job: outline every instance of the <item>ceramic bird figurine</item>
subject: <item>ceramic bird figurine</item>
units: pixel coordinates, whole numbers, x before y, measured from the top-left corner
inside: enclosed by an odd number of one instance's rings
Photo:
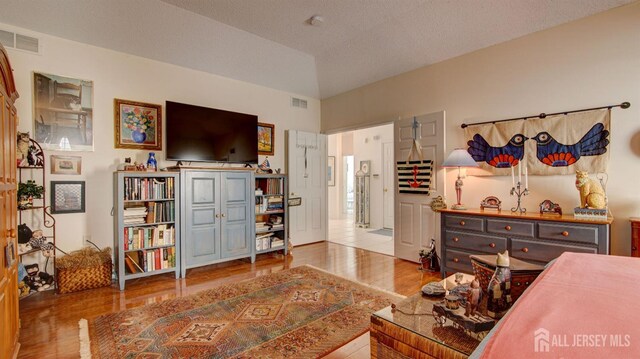
[[[479,162],[483,161],[492,166],[498,168],[507,168],[516,166],[524,156],[524,143],[528,138],[521,134],[514,135],[507,144],[501,147],[491,147],[481,135],[475,134],[472,140],[468,141],[468,152],[475,161]]]
[[[609,131],[604,129],[603,123],[598,123],[591,128],[578,142],[572,145],[565,145],[558,142],[547,132],[540,132],[533,138],[537,143],[537,159],[548,166],[557,167],[569,166],[578,161],[581,156],[592,156],[604,154],[607,150]]]

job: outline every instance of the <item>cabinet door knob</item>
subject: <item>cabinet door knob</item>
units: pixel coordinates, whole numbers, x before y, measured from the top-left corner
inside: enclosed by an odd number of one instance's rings
[[[459,261],[459,259],[457,258],[453,258],[453,262],[456,263],[460,262]]]
[[[11,238],[15,238],[16,236],[16,230],[15,228],[11,228],[13,229],[8,230],[8,236]]]
[[[526,253],[530,250],[526,247],[523,247],[521,251],[525,253]]]
[[[491,248],[495,248],[496,246],[496,244],[494,243],[490,243],[490,245],[489,245]]]
[[[457,237],[453,237],[452,240],[454,242],[458,242],[459,240],[459,238]]]
[[[226,217],[226,214],[222,213],[224,214],[221,214],[221,217],[224,218]]]
[[[513,228],[509,225],[507,225],[503,228],[505,228],[505,230],[509,231]]]
[[[219,214],[215,214],[215,218],[220,218],[220,215]]]
[[[560,233],[562,234],[561,235],[565,237],[569,236],[569,232],[568,231],[564,231]]]
[[[465,223],[464,221],[460,221],[459,223],[462,227],[463,225],[464,227]]]

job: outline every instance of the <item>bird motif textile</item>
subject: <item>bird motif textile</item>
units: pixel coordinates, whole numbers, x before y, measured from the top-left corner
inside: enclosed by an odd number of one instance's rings
[[[510,167],[516,167],[521,163],[526,163],[530,174],[543,175],[571,174],[578,170],[593,172],[606,172],[609,158],[608,146],[610,142],[610,111],[606,109],[563,115],[549,116],[543,119],[537,118],[466,127],[465,132],[467,139],[467,151],[482,168],[489,171],[481,174],[510,175]]]

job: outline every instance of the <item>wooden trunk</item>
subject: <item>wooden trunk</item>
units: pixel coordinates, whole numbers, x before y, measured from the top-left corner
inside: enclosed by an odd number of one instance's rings
[[[0,329],[0,358],[12,358],[17,357],[19,329],[18,298],[17,257],[17,166],[16,159],[17,117],[14,102],[18,98],[11,69],[5,49],[0,44],[0,150],[2,154],[0,158],[0,247],[2,251],[0,255],[0,320],[1,324]]]

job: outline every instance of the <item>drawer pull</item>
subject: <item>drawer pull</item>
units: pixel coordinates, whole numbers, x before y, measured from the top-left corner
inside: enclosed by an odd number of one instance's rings
[[[513,228],[509,225],[508,225],[504,227],[505,229],[505,230],[509,231]]]
[[[518,287],[522,284],[520,282],[516,282],[515,285],[516,286]]]
[[[490,245],[489,245],[491,248],[495,248],[496,246],[496,244],[494,243],[490,243]]]
[[[639,249],[635,246],[633,246],[632,249],[632,251],[636,251]]]
[[[460,226],[465,226],[465,222],[463,221],[461,221],[459,222]]]
[[[457,237],[453,237],[452,240],[454,242],[458,242],[459,240],[459,238]]]
[[[526,253],[530,250],[526,247],[523,247],[521,251],[525,253]]]
[[[564,231],[560,233],[562,234],[561,235],[565,237],[569,236],[569,232],[568,231]]]
[[[459,261],[459,259],[457,258],[453,258],[453,262],[456,263],[460,262]]]

